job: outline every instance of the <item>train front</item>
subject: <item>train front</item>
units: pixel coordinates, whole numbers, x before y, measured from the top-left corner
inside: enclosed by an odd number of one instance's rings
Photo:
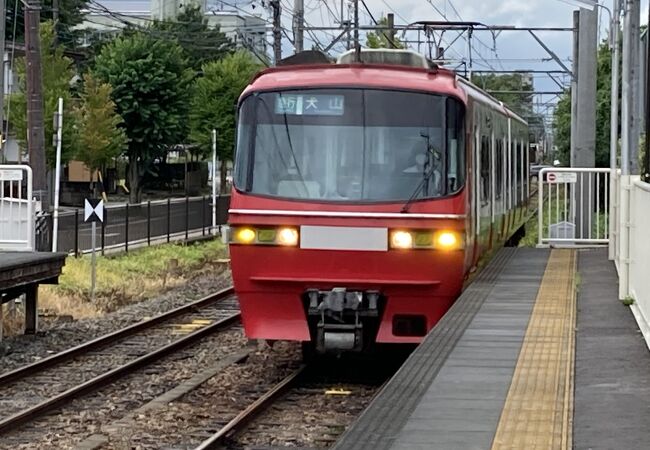
[[[458,297],[471,257],[468,253],[466,173],[463,102],[448,94],[387,87],[392,70],[351,67],[331,69],[277,70],[261,75],[242,97],[240,104],[233,194],[231,199],[229,237],[234,285],[239,298],[246,335],[254,339],[312,342],[319,351],[362,351],[377,343],[418,343]],[[436,75],[423,71],[405,75],[394,69],[395,84],[412,84],[407,77],[418,76],[422,86],[439,86],[453,92],[453,77]],[[341,85],[310,88],[325,76]]]

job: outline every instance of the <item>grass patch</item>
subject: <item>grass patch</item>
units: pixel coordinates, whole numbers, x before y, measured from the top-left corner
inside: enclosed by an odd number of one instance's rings
[[[75,318],[90,317],[114,310],[126,304],[140,301],[158,294],[168,289],[186,282],[200,273],[214,271],[223,271],[227,265],[218,261],[226,257],[226,248],[218,239],[190,245],[169,244],[133,250],[127,254],[101,257],[97,257],[96,297],[93,303],[90,298],[91,274],[91,258],[89,254],[79,258],[68,257],[57,286],[43,286],[39,301],[41,308],[55,315],[69,314]]]

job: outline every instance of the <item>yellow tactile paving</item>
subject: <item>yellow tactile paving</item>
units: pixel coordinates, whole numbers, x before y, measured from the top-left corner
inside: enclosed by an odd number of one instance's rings
[[[576,255],[574,250],[552,250],[528,326],[513,378],[500,419],[492,446],[492,450],[572,449],[573,394],[573,382],[575,339],[576,290],[575,282],[576,266]]]

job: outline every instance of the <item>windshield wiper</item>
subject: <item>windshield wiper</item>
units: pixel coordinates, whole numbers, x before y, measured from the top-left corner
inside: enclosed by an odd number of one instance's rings
[[[400,211],[402,213],[407,213],[411,205],[426,185],[425,193],[428,191],[428,184],[435,170],[435,164],[432,164],[432,156],[435,157],[435,153],[431,147],[430,142],[430,136],[425,133],[420,133],[421,137],[426,138],[426,152],[427,160],[424,166],[423,177],[413,193],[402,207]]]

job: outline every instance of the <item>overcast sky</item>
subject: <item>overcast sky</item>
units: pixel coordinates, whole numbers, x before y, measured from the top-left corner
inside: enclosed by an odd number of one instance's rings
[[[534,27],[572,27],[572,11],[577,8],[566,0],[364,0],[377,21],[388,12],[395,12],[397,25],[426,20],[475,21],[490,25],[510,25]],[[496,39],[496,44],[489,32],[477,32],[473,43],[475,64],[475,70],[488,69],[522,69],[557,70],[561,69],[554,61],[541,61],[548,58],[546,51],[526,32],[504,31]],[[334,18],[340,14],[341,0],[304,0],[308,26],[338,26]],[[572,34],[568,32],[538,32],[539,37],[570,67],[572,48]],[[219,8],[264,15],[268,20],[269,12],[262,7],[262,0],[202,0]],[[148,9],[148,0],[103,0],[111,9],[136,10]],[[306,35],[306,48],[310,48],[315,38],[324,47],[338,31],[329,33],[315,32],[311,35]],[[553,81],[543,76],[535,76],[535,89],[552,91],[560,89]],[[448,58],[462,58],[466,56],[467,42],[460,39],[447,54]],[[283,24],[286,29],[291,29],[291,11],[295,0],[281,0],[283,7]],[[609,26],[609,15],[601,9],[600,22],[601,39],[605,37]],[[362,7],[360,16],[362,25],[369,25],[373,22]],[[648,0],[642,0],[642,24],[647,22]],[[282,52],[287,56],[294,49],[286,39]],[[613,0],[601,0],[602,4],[612,9]],[[449,33],[444,36],[447,42],[453,40],[453,34]],[[333,51],[342,51],[342,46],[335,46]],[[568,82],[568,78],[559,77],[561,82]],[[551,101],[551,96],[543,99]],[[411,34],[411,40],[417,37]]]

